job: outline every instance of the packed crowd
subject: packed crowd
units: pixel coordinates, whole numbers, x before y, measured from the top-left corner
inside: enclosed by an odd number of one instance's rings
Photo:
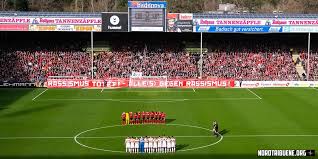
[[[0,81],[28,82],[41,82],[45,81],[48,76],[90,76],[90,57],[88,53],[79,51],[48,51],[43,50],[39,51],[14,51],[4,52],[0,53]]]
[[[281,80],[298,80],[298,75],[290,53],[286,52],[280,52],[276,51],[270,52],[253,52],[249,51],[239,52],[234,52],[217,51],[219,52],[208,53],[204,58],[203,71],[203,75],[206,77],[231,78],[237,79],[238,80],[242,79],[243,80],[270,80],[274,81]]]
[[[168,78],[198,78],[200,73],[200,69],[199,65],[200,61],[198,56],[194,54],[190,54],[180,50],[166,49],[136,49],[123,48],[110,51],[95,53],[93,62],[94,66],[94,78],[98,79],[115,78],[127,78],[131,75],[132,71],[142,72],[144,76],[168,76]],[[206,53],[203,57],[202,78],[214,77],[219,78],[230,78],[240,80],[299,80],[295,65],[292,59],[292,55],[287,51],[275,50],[276,51],[244,49],[230,50],[220,49]],[[5,51],[0,53],[0,81],[31,82],[45,82],[48,76],[82,76],[91,77],[91,55],[85,51],[80,51],[60,50],[58,51],[34,50],[32,51]],[[318,53],[312,57],[311,64],[312,74],[311,79],[318,74]]]
[[[318,78],[318,51],[313,51],[310,56],[309,60],[310,64],[309,67],[310,70],[309,75],[308,80],[316,80],[317,82]],[[308,68],[307,70],[308,66],[308,57],[307,53],[303,52],[300,55],[300,59],[304,68],[307,74]]]
[[[148,53],[139,52],[135,53],[130,51],[126,51],[122,52],[108,52],[100,53],[95,59],[96,67],[97,69],[96,78],[99,79],[116,77],[129,78],[131,71],[142,72],[144,76],[166,76],[174,78],[196,78],[198,75],[198,69],[195,56],[190,55],[183,52],[171,52],[169,51],[160,53],[156,52],[146,52]]]

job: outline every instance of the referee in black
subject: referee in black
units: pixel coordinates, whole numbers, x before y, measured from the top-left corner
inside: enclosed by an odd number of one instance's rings
[[[220,136],[218,129],[219,131],[218,127],[218,123],[215,121],[214,120],[212,127],[212,131],[214,136],[219,137],[219,134]]]

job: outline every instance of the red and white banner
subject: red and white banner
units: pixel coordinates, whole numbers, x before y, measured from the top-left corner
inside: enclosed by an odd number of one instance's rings
[[[0,31],[28,31],[29,29],[29,25],[25,24],[0,24]]]
[[[118,79],[96,80],[83,80],[63,79],[49,79],[47,82],[47,87],[50,88],[119,88],[117,87],[123,88],[127,87],[142,88],[166,88],[164,87],[173,88],[209,88],[228,87],[232,87],[236,86],[234,80],[211,79],[206,80],[190,79],[171,79],[166,82],[168,83],[164,83],[167,81],[157,80],[152,80],[146,79],[134,80],[130,83],[129,84],[129,79]]]
[[[88,25],[86,24],[95,25],[101,25],[102,23],[102,19],[100,18],[38,18],[20,17],[0,17],[0,23],[7,24],[38,24],[42,25],[47,24],[60,24],[64,25],[79,24]]]

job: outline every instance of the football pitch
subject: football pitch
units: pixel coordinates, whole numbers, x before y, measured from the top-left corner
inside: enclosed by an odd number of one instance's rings
[[[11,89],[1,88],[0,93],[0,158],[86,158],[193,158],[197,157],[204,158],[257,158],[257,150],[264,149],[309,149],[318,150],[318,88],[284,88],[240,89]],[[176,137],[177,152],[173,154],[129,154],[125,153],[124,139],[128,136],[161,136],[163,135]],[[161,111],[167,113],[167,123],[163,125],[137,125],[121,126],[121,113],[143,111]],[[211,125],[214,120],[218,121],[221,137],[217,138],[211,135]],[[308,158],[317,158],[317,152],[315,157],[305,157]]]

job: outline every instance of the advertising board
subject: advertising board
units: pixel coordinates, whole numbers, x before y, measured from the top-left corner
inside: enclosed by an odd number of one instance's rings
[[[29,29],[29,25],[25,24],[0,24],[0,31],[28,31]]]
[[[102,31],[105,32],[127,32],[128,30],[128,13],[102,13]]]
[[[235,87],[248,88],[258,88],[275,87],[317,87],[318,85],[318,81],[242,81],[240,84],[240,81],[235,81]]]
[[[167,32],[193,32],[193,14],[187,13],[168,13],[167,18]]]
[[[215,32],[232,33],[238,33],[242,32],[253,33],[275,33],[282,32],[282,30],[283,30],[281,26],[196,26],[196,32]]]

